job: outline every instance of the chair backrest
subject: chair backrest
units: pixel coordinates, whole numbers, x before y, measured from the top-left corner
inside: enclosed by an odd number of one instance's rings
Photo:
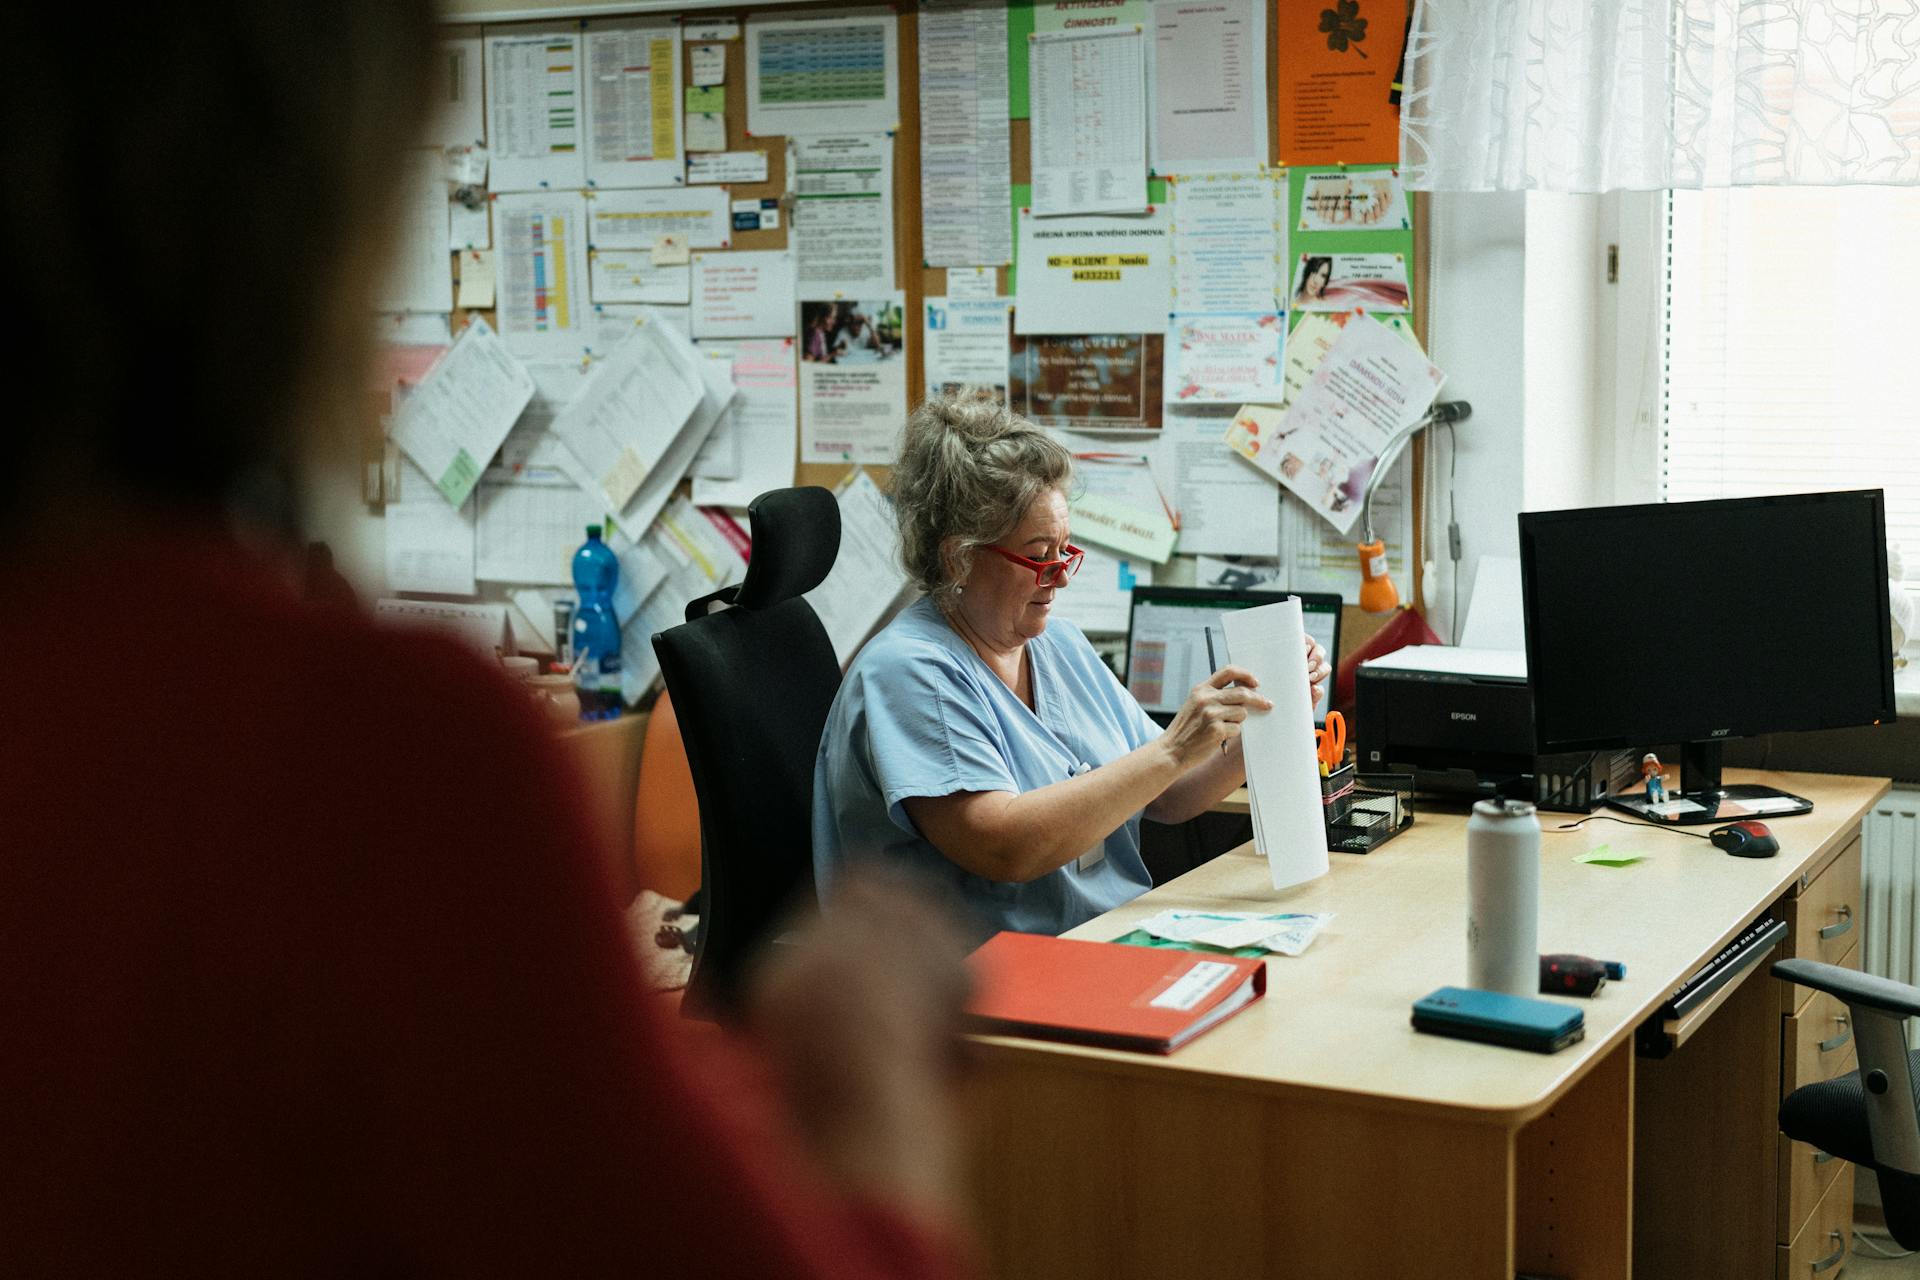
[[[700,885],[700,831],[697,798],[671,695],[663,693],[651,710],[644,735],[634,806],[633,845],[635,885],[684,903]]]
[[[810,819],[813,771],[819,740],[841,678],[833,646],[813,608],[800,596],[826,578],[838,554],[840,527],[838,506],[829,490],[809,487],[771,491],[749,507],[753,545],[746,579],[739,587],[690,603],[687,622],[652,637],[667,689],[676,706],[700,813],[704,902],[695,965],[683,1009],[691,1015],[723,1017],[735,1007],[745,966],[796,903],[811,903],[813,894]],[[716,601],[732,607],[706,612]]]

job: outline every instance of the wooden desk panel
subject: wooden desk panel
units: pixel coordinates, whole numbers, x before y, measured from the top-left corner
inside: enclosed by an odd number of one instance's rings
[[[1365,1095],[1384,1106],[1460,1108],[1509,1127],[1530,1118],[1639,1024],[1672,990],[1798,880],[1803,867],[1822,864],[1887,787],[1885,780],[1755,773],[1740,778],[1793,786],[1816,803],[1815,813],[1773,823],[1784,850],[1772,859],[1731,859],[1702,839],[1599,821],[1568,833],[1551,830],[1560,815],[1544,815],[1540,947],[1625,962],[1628,980],[1608,984],[1595,1000],[1561,999],[1586,1011],[1587,1040],[1557,1055],[1501,1054],[1492,1073],[1484,1047],[1411,1031],[1410,1005],[1437,986],[1465,983],[1466,862],[1463,814],[1420,814],[1413,828],[1369,855],[1332,854],[1330,874],[1277,893],[1249,843],[1066,935],[1107,941],[1165,907],[1249,911],[1333,912],[1336,917],[1304,957],[1270,957],[1268,997],[1167,1059],[1005,1038],[984,1038],[985,1053],[1065,1053],[1094,1070],[1176,1072],[1277,1091],[1312,1090]],[[1573,862],[1574,857],[1605,843],[1615,852],[1645,852],[1646,860],[1622,869]]]
[[[1116,1276],[1211,1273],[1511,1276],[1516,1266],[1552,1273],[1626,1277],[1631,1269],[1637,1070],[1630,1033],[1674,988],[1758,914],[1839,852],[1886,781],[1813,775],[1747,774],[1814,799],[1815,813],[1773,823],[1784,850],[1773,860],[1731,859],[1700,839],[1603,823],[1543,836],[1540,946],[1624,961],[1629,975],[1586,1002],[1587,1040],[1556,1055],[1533,1055],[1413,1033],[1407,1019],[1414,999],[1465,976],[1465,815],[1421,815],[1413,829],[1370,855],[1333,855],[1330,874],[1276,894],[1249,846],[1223,856],[1068,935],[1109,940],[1164,907],[1335,912],[1336,918],[1305,957],[1270,959],[1268,996],[1168,1059],[998,1037],[978,1041],[987,1069],[978,1203],[995,1275]],[[1778,1089],[1778,1005],[1768,979],[1754,979],[1722,1010],[1723,1040],[1740,1060],[1772,1020],[1772,1068],[1746,1074]],[[1649,857],[1622,869],[1576,864],[1573,857],[1602,843]],[[1770,1175],[1776,1148],[1748,1137]],[[1771,1219],[1754,1238],[1771,1249]]]

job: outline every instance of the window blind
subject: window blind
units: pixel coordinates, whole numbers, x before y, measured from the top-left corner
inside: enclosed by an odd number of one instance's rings
[[[1908,586],[1920,587],[1920,271],[1920,188],[1856,187],[1821,188],[1761,187],[1672,192],[1669,204],[1661,493],[1672,501],[1829,489],[1884,488],[1889,540],[1903,548]]]

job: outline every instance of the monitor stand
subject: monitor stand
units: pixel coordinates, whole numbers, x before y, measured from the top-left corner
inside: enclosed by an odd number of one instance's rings
[[[1812,812],[1813,804],[1804,798],[1763,784],[1721,784],[1722,741],[1683,743],[1681,765],[1681,788],[1667,793],[1665,804],[1649,804],[1643,790],[1608,797],[1607,805],[1650,822],[1672,825],[1690,825],[1727,822],[1749,817],[1762,821]]]

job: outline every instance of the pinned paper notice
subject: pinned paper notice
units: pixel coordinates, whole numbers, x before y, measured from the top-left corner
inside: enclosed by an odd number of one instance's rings
[[[765,150],[748,150],[688,155],[687,183],[692,184],[757,184],[768,182],[768,156]]]
[[[685,119],[686,151],[705,153],[724,152],[726,148],[726,129],[724,112],[690,113]]]
[[[666,233],[657,238],[651,250],[652,265],[659,267],[686,265],[690,260],[688,239],[684,233]]]
[[[701,87],[723,85],[725,78],[725,51],[723,47],[713,44],[695,44],[690,47],[690,63],[692,84]]]
[[[689,114],[721,112],[725,110],[725,91],[723,86],[715,85],[702,87],[688,86],[685,92],[685,111]]]
[[[495,259],[492,250],[468,250],[460,256],[460,273],[457,306],[462,309],[485,310],[495,305]]]
[[[1164,511],[1148,511],[1116,502],[1099,494],[1083,493],[1070,504],[1076,533],[1108,548],[1162,565],[1171,557],[1177,533]]]

